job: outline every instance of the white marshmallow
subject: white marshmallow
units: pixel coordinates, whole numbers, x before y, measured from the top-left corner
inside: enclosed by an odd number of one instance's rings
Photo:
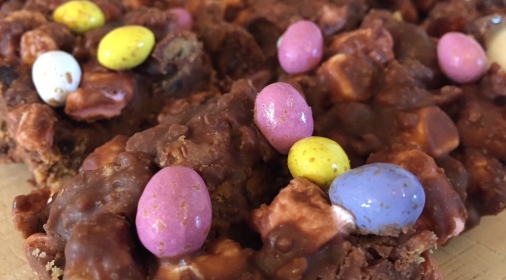
[[[354,215],[349,211],[345,208],[341,206],[336,204],[332,204],[332,207],[333,217],[336,222],[339,231],[343,233],[347,234],[355,230],[356,230],[356,220]]]
[[[506,24],[501,24],[496,26],[490,30],[488,35],[486,39],[486,50],[489,66],[493,61],[499,64],[503,70],[506,70],[506,56],[505,52],[506,48]]]
[[[49,51],[39,56],[33,65],[32,70],[32,79],[38,94],[43,101],[53,107],[59,107],[64,105],[69,94],[78,88],[81,78],[82,73],[79,65],[75,58],[71,54],[61,51]]]

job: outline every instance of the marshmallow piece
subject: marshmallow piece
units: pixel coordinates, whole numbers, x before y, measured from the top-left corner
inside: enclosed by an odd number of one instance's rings
[[[39,56],[34,63],[32,69],[32,79],[37,92],[42,100],[53,107],[59,107],[64,105],[69,94],[78,88],[82,74],[80,66],[74,57],[68,53],[59,50],[57,51],[49,51]]]
[[[490,34],[487,38],[486,43],[486,52],[488,59],[489,65],[495,62],[500,65],[503,70],[506,70],[506,56],[504,51],[506,48],[506,26],[499,26],[491,30]]]

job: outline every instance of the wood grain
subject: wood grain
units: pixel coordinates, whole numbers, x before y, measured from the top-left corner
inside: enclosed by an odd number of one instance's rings
[[[22,239],[19,233],[14,230],[12,223],[11,209],[13,198],[18,195],[28,193],[32,187],[27,181],[30,177],[30,174],[23,165],[18,165],[11,164],[7,165],[0,165],[0,222],[2,226],[0,228],[0,279],[11,280],[37,279],[27,263],[22,250]]]
[[[464,280],[468,279],[483,280],[506,280],[506,212],[497,216],[484,218],[478,227],[453,240],[450,244],[435,251],[434,256],[441,269],[446,280]],[[16,195],[28,193],[31,188],[27,181],[31,176],[23,165],[0,165],[0,223],[4,226],[0,226],[0,280],[25,280],[36,279],[25,260],[22,250],[22,240],[20,236],[12,227],[11,206],[13,199]]]

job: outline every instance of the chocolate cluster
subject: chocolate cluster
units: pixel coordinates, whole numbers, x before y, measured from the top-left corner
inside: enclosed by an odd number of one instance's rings
[[[437,48],[439,38],[449,32],[463,32],[484,45],[491,28],[499,24],[506,9],[501,1],[369,0],[262,0],[160,1],[136,0],[92,1],[105,13],[106,25],[78,36],[51,20],[51,12],[65,1],[44,0],[0,0],[0,161],[24,162],[34,174],[37,190],[16,198],[13,205],[14,225],[25,237],[24,251],[32,269],[42,279],[227,279],[442,279],[430,251],[478,224],[481,216],[500,213],[506,206],[505,160],[506,150],[505,96],[506,72],[494,62],[477,82],[460,84],[449,79],[439,66]],[[375,235],[345,230],[348,225],[338,223],[328,195],[308,179],[290,177],[285,156],[275,151],[254,123],[254,104],[257,93],[268,84],[279,81],[289,83],[303,94],[313,113],[315,134],[335,140],[345,149],[353,168],[369,163],[384,162],[396,164],[413,173],[423,185],[427,202],[417,223],[391,235]],[[167,166],[187,166],[198,172],[205,182],[211,198],[213,219],[209,234],[201,250],[159,260],[144,248],[138,237],[135,224],[138,200],[153,174]],[[31,79],[31,66],[39,55],[52,49],[70,52],[81,65],[83,76],[79,89],[71,94],[64,108],[53,108],[40,99]],[[110,71],[97,62],[98,42],[115,27],[132,24],[141,25],[152,31],[157,41],[150,55],[142,65],[127,71]],[[291,23],[304,19],[316,23],[324,36],[323,61],[312,71],[290,76],[278,64],[276,42]],[[177,16],[166,11],[175,7],[185,7],[195,20],[191,32],[177,27]]]

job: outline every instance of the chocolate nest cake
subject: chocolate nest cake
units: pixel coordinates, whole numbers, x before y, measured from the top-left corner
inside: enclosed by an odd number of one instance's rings
[[[0,0],[0,162],[24,162],[34,174],[34,191],[14,198],[13,207],[14,226],[25,237],[24,252],[31,267],[40,279],[443,279],[431,255],[432,250],[478,224],[482,215],[494,215],[506,208],[506,61],[500,51],[505,2],[488,0],[107,0],[78,1],[50,0]],[[320,163],[318,157],[309,156],[307,164],[296,166],[314,146],[296,146],[309,139],[338,146],[328,157],[340,156],[341,164]],[[367,178],[371,166],[389,166],[388,172],[402,172],[405,184],[391,192],[376,188],[398,184],[382,183],[379,171]],[[365,191],[340,194],[345,182],[357,182],[366,178]],[[415,188],[405,207],[402,197],[386,206],[386,194],[406,191]],[[368,200],[359,210],[347,205],[363,196]],[[361,211],[377,207],[380,214],[362,217]],[[276,117],[278,102],[292,105]],[[386,223],[388,215],[408,219]],[[317,175],[299,172],[313,168]],[[267,106],[261,98],[272,98]]]

